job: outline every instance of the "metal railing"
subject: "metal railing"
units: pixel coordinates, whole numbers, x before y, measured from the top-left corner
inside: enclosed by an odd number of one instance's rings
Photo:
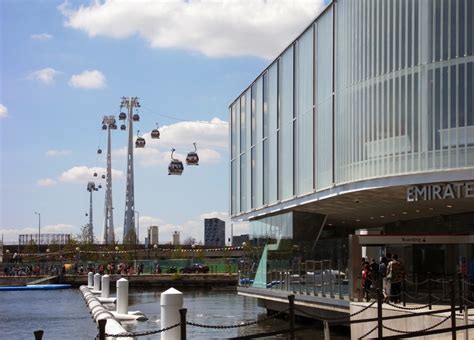
[[[307,261],[298,261],[290,264],[274,261],[268,263],[266,274],[266,288],[273,290],[278,290],[291,292],[295,294],[302,294],[342,299],[349,299],[349,286],[346,272],[342,270],[341,262],[339,261],[336,267],[331,260],[321,260],[317,261],[309,260]],[[251,265],[241,266],[241,268],[238,273],[238,282],[239,286],[248,287],[253,286],[256,274],[256,269]]]

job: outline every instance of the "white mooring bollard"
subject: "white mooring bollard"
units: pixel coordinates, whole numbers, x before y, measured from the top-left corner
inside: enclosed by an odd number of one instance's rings
[[[160,298],[161,312],[161,329],[174,325],[180,322],[180,315],[179,311],[183,306],[183,293],[173,288],[170,288],[161,294]],[[161,340],[179,340],[181,336],[181,331],[180,327],[176,327],[161,334]]]
[[[100,291],[101,275],[98,273],[97,272],[94,276],[94,291]]]
[[[110,292],[110,276],[106,274],[107,275],[102,276],[101,281],[102,290],[101,291],[101,297],[104,298],[109,298]]]
[[[116,285],[117,289],[117,313],[122,314],[128,314],[128,292],[129,284],[128,280],[122,278],[118,280]]]
[[[93,280],[93,275],[95,275],[91,272],[89,272],[88,275],[88,288],[93,288],[94,283]]]

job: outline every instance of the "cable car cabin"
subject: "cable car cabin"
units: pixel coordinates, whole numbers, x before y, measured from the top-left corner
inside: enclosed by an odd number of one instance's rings
[[[122,124],[120,128],[122,130],[126,130],[126,125]]]
[[[103,124],[102,126],[102,130],[107,130],[107,125]]]
[[[181,175],[184,169],[183,164],[181,161],[177,160],[172,160],[168,167],[168,175]]]
[[[199,158],[196,152],[189,152],[186,158],[186,164],[189,165],[199,165]]]
[[[102,152],[103,151],[99,148],[97,151],[97,154],[101,154]]]
[[[117,126],[114,122],[114,124],[111,124],[110,128],[114,130],[118,129],[117,128]]]
[[[106,174],[102,175],[102,179],[105,179],[107,177],[104,175]]]
[[[126,115],[124,112],[121,112],[119,115],[119,120],[125,120],[127,116]]]
[[[152,140],[153,139],[159,139],[160,137],[160,131],[157,129],[153,129],[151,133]]]
[[[132,119],[134,122],[138,122],[140,120],[140,116],[138,114],[134,114],[132,117]]]
[[[199,158],[197,152],[197,148],[196,143],[193,143],[194,148],[195,150],[188,153],[187,157],[186,158],[186,164],[189,165],[199,165]]]
[[[93,174],[94,177],[97,177],[97,173],[95,171]]]
[[[146,143],[145,139],[141,137],[137,137],[135,144],[136,148],[144,148]]]
[[[98,188],[101,189],[102,187],[103,186],[99,184]]]

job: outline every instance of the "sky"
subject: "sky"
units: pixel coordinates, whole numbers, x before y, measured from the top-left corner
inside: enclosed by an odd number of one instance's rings
[[[148,225],[159,225],[160,243],[169,242],[173,231],[180,231],[182,240],[192,237],[199,241],[204,239],[203,218],[217,217],[227,221],[226,237],[230,237],[229,196],[228,106],[258,75],[319,13],[328,0],[168,0],[164,1],[138,0],[65,1],[61,0],[0,0],[0,233],[6,243],[16,243],[19,234],[38,233],[38,211],[41,215],[41,233],[79,233],[80,227],[88,223],[89,194],[86,190],[87,182],[93,180],[105,187],[104,183],[93,177],[93,172],[104,173],[106,162],[104,153],[97,155],[97,147],[106,150],[106,134],[100,129],[103,115],[119,115],[121,97],[140,97],[140,122],[134,125],[135,131],[146,139],[146,147],[135,151],[135,210],[139,212],[140,239],[143,243]],[[127,133],[116,129],[112,134],[113,202],[116,239],[122,240],[124,218]],[[176,148],[176,157],[184,161],[186,154],[193,149],[193,142],[197,143],[200,165],[185,168],[182,176],[167,176],[171,148]],[[103,230],[105,190],[93,193],[94,233],[100,242]],[[248,233],[248,224],[234,224],[234,235]],[[150,133],[159,124],[162,139],[152,141]]]

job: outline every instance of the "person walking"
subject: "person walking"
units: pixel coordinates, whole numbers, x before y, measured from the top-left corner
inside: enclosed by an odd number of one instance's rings
[[[394,254],[392,259],[389,263],[387,267],[387,279],[390,280],[391,287],[390,290],[390,300],[395,303],[399,303],[401,300],[401,284],[404,276],[403,269],[401,264],[398,260],[398,255]]]
[[[390,288],[389,284],[390,282],[387,278],[387,269],[388,261],[387,257],[383,256],[380,262],[379,268],[378,271],[379,275],[379,279],[382,280],[382,290],[384,297],[384,302],[387,302],[389,298],[390,294]]]
[[[367,302],[371,301],[370,300],[370,290],[373,280],[373,275],[370,269],[370,267],[368,263],[366,263],[363,270],[362,275],[362,280],[364,295],[366,299]]]

